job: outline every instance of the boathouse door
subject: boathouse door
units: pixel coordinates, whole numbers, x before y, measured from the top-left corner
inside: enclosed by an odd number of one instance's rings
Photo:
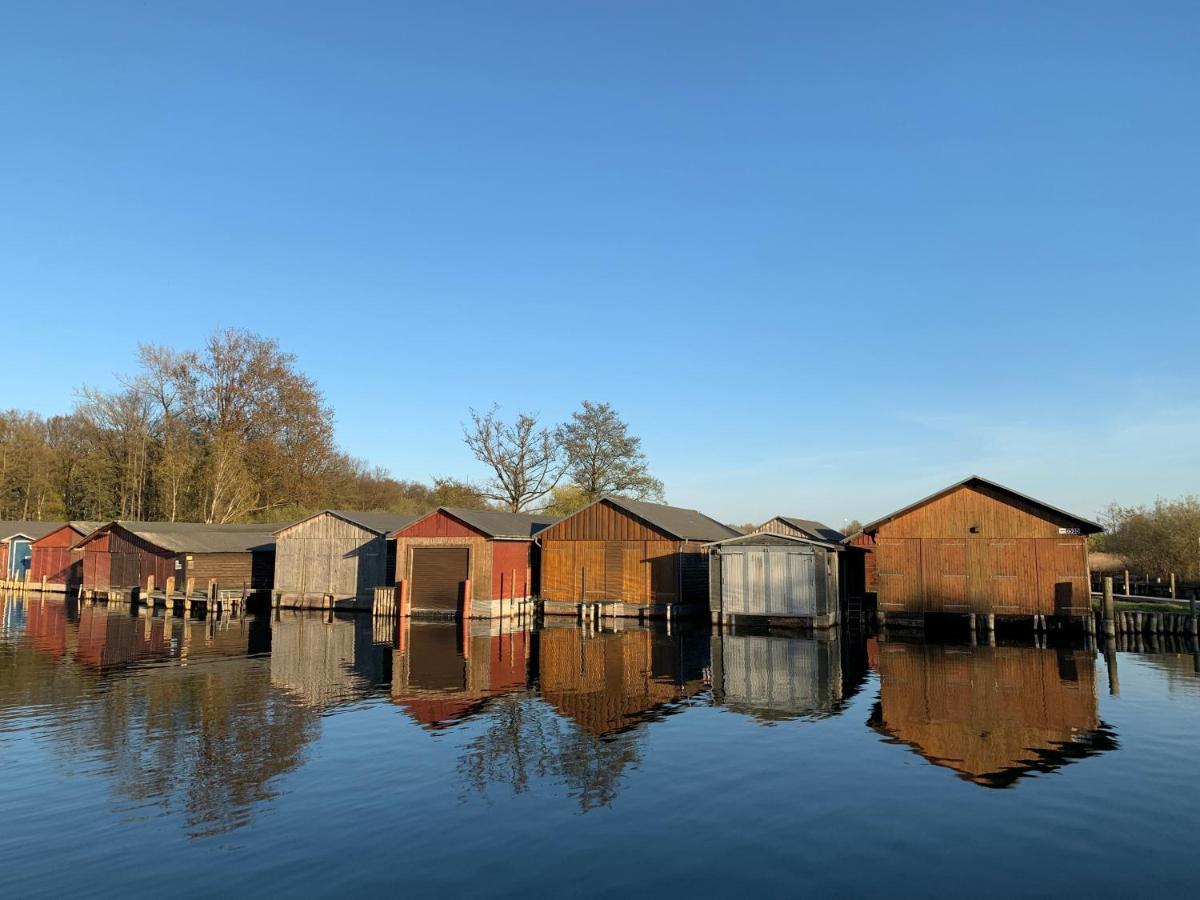
[[[412,604],[415,609],[434,610],[456,613],[461,599],[462,583],[469,579],[470,548],[444,547],[440,548],[414,548],[412,566]]]

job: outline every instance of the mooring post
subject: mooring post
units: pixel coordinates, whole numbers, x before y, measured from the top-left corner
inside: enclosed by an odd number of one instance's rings
[[[1124,569],[1124,592],[1126,596],[1131,596],[1131,592],[1130,573],[1128,569]]]
[[[1110,575],[1103,578],[1103,615],[1105,636],[1114,638],[1116,633],[1115,606],[1113,591],[1113,580]]]
[[[1197,591],[1193,590],[1190,597],[1189,604],[1190,619],[1189,624],[1189,632],[1191,636],[1196,637],[1198,633],[1197,606]]]
[[[1176,576],[1174,572],[1170,572],[1169,583],[1170,597],[1173,599],[1177,599],[1176,590]]]
[[[471,581],[468,577],[463,583],[463,616],[464,620],[471,618],[472,605],[471,586]]]

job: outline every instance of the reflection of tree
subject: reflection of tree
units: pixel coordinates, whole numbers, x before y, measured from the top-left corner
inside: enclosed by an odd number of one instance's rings
[[[66,623],[65,646],[75,648],[74,654],[57,661],[36,648],[35,640],[0,641],[0,708],[21,714],[11,721],[26,729],[33,714],[72,770],[81,758],[88,760],[87,772],[108,779],[117,798],[140,807],[152,806],[181,815],[191,835],[221,833],[248,822],[255,804],[274,796],[273,780],[302,764],[304,747],[318,735],[320,713],[293,701],[286,692],[272,687],[270,659],[245,655],[262,647],[266,623],[256,620],[228,623],[228,628],[195,620],[130,618],[129,612],[97,610],[83,610],[82,623],[89,630],[81,646],[79,621]],[[169,648],[176,660],[140,654],[149,633],[149,644]],[[92,658],[110,661],[98,673]],[[140,662],[143,668],[124,669]]]
[[[599,737],[556,715],[549,705],[533,697],[509,695],[490,701],[484,714],[488,723],[483,732],[469,743],[458,761],[458,773],[465,783],[486,797],[492,785],[507,785],[514,794],[528,791],[531,780],[558,778],[578,801],[583,812],[610,804],[618,794],[620,778],[627,766],[640,762],[644,737],[640,731],[627,731],[611,737]]]

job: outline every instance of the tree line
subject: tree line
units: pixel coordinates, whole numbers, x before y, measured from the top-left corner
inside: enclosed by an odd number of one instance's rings
[[[72,412],[46,417],[20,409],[0,413],[0,519],[157,520],[221,523],[285,520],[327,507],[419,514],[440,506],[567,509],[607,491],[660,499],[663,485],[648,475],[639,443],[607,404],[586,404],[567,424],[551,429],[540,427],[536,415],[520,414],[513,423],[502,422],[495,408],[483,415],[473,411],[464,438],[470,451],[494,474],[483,486],[455,477],[432,476],[428,482],[400,479],[341,450],[334,439],[334,415],[314,381],[299,370],[295,356],[282,350],[278,342],[240,329],[215,332],[200,349],[180,350],[153,344],[140,345],[136,372],[119,378],[117,390],[81,388]]]
[[[1102,513],[1099,524],[1104,525],[1105,533],[1094,536],[1091,543],[1092,549],[1117,554],[1132,571],[1155,576],[1165,576],[1172,573],[1189,580],[1200,579],[1200,497],[1187,496],[1176,500],[1160,499],[1150,506],[1123,506],[1113,503]]]

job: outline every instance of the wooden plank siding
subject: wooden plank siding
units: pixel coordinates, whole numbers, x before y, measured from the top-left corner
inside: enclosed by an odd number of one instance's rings
[[[218,591],[229,591],[245,589],[249,593],[271,590],[274,582],[275,554],[273,550],[250,552],[194,553],[177,554],[176,559],[180,564],[176,571],[177,582],[181,589],[188,578],[194,578],[197,591],[205,592],[211,578],[216,578]]]
[[[71,525],[64,525],[34,542],[31,546],[31,581],[39,584],[44,576],[48,585],[62,587],[77,587],[83,582],[83,551],[70,549],[85,535]]]
[[[868,588],[873,575],[880,610],[907,613],[920,613],[1082,616],[1090,609],[1090,586],[1085,535],[1060,533],[1060,529],[1075,530],[1073,518],[1022,500],[973,485],[961,487],[878,525],[872,534],[851,539],[856,546],[871,547],[867,568]]]
[[[369,604],[373,598],[374,588],[392,583],[393,573],[388,570],[387,537],[335,515],[324,513],[299,522],[277,533],[274,572],[275,594],[303,600],[332,596],[335,601],[355,599]]]
[[[128,590],[145,586],[152,575],[156,585],[165,585],[167,579],[174,574],[174,553],[156,546],[119,526],[114,526],[83,545],[83,589],[88,590]]]
[[[641,606],[695,602],[705,604],[708,593],[708,550],[703,542],[678,540],[632,515],[607,503],[597,503],[543,530],[538,537],[541,548],[541,596],[544,600],[574,602],[619,602]]]

